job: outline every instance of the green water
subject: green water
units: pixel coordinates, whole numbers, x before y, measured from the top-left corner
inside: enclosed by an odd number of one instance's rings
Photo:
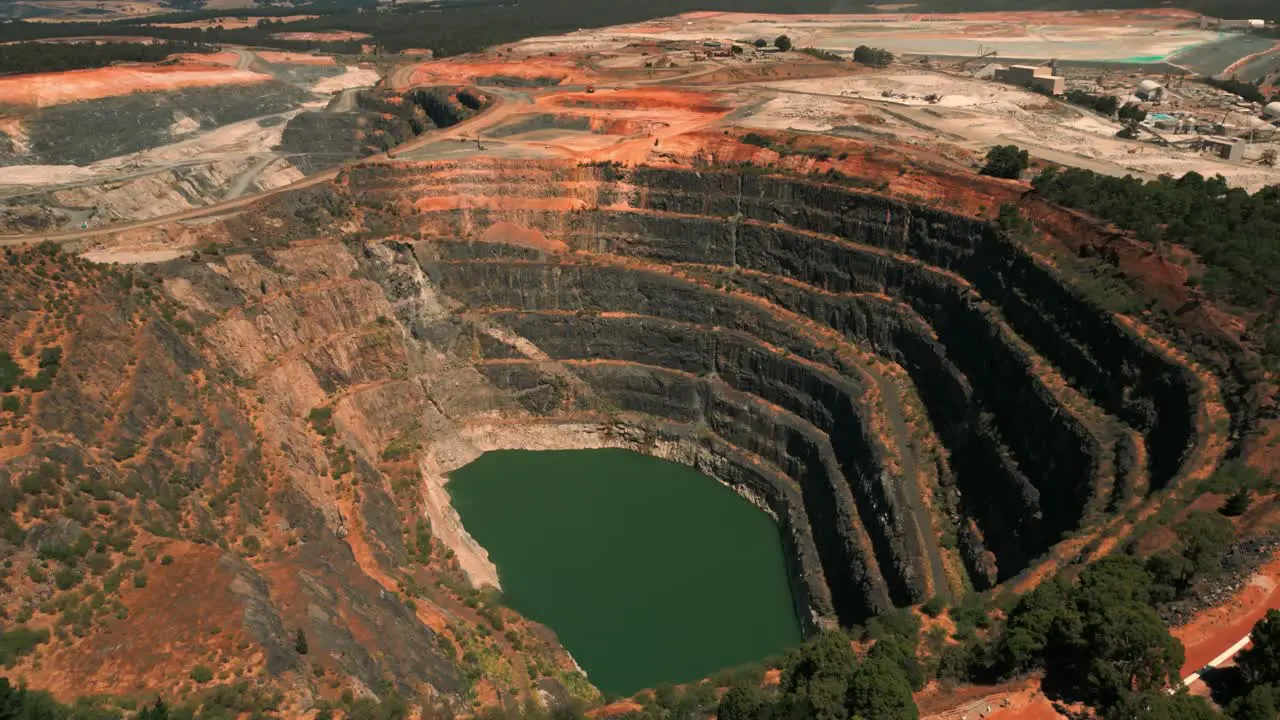
[[[703,678],[722,668],[762,659],[800,641],[800,630],[792,605],[778,529],[767,515],[719,483],[684,466],[622,450],[549,451],[493,451],[453,473],[447,488],[467,530],[487,549],[499,572],[506,602],[517,611],[554,629],[561,641],[602,691],[628,695],[642,688]]]

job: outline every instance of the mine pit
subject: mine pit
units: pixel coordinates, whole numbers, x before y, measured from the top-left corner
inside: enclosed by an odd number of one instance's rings
[[[480,419],[495,410],[510,419],[506,428],[596,422],[616,433],[675,439],[718,480],[767,506],[783,537],[792,587],[806,628],[857,624],[887,609],[1016,579],[1067,536],[1091,529],[1175,481],[1205,443],[1197,405],[1202,389],[1195,373],[1088,302],[990,223],[813,180],[763,174],[493,161],[361,166],[350,171],[351,189],[369,209],[398,207],[391,232],[419,239],[383,260],[373,276],[419,273],[444,313],[436,321],[411,320],[414,336],[463,364],[486,400],[463,401],[451,411]],[[485,544],[469,537],[454,550],[472,553]],[[645,452],[645,441],[619,445]],[[907,420],[907,406],[924,412]]]

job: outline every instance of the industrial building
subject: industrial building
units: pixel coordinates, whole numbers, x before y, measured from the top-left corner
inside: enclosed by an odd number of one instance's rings
[[[1018,65],[1014,65],[1006,69],[995,70],[995,80],[1044,92],[1053,95],[1062,95],[1065,89],[1065,78],[1053,75],[1053,71],[1050,67]]]
[[[1211,150],[1224,160],[1236,162],[1242,161],[1247,144],[1242,138],[1216,137],[1206,137],[1203,141],[1205,148]]]

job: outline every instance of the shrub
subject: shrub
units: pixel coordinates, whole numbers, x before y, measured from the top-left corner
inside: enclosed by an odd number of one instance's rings
[[[167,566],[172,564],[174,560],[171,555],[166,554],[161,557],[161,562],[160,560],[162,566]]]
[[[1223,504],[1220,509],[1221,514],[1228,517],[1234,517],[1239,516],[1248,510],[1251,502],[1250,491],[1246,488],[1242,487],[1230,496]]]
[[[94,552],[85,557],[85,564],[93,574],[100,575],[111,569],[113,563],[107,554],[99,552]]]
[[[133,577],[133,583],[134,587],[139,589],[147,587],[147,577],[145,573],[138,572]]]
[[[930,617],[937,617],[946,609],[947,603],[945,598],[938,594],[921,606],[921,611]]]
[[[61,590],[69,590],[80,582],[82,576],[76,569],[68,567],[63,567],[56,571],[53,576],[56,587]]]
[[[29,629],[22,625],[11,630],[0,632],[0,664],[10,666],[19,658],[33,651],[36,647],[49,639],[49,632],[45,630]]]
[[[1018,179],[1030,164],[1029,153],[1013,145],[1003,145],[993,147],[986,156],[986,163],[979,173],[983,175],[1007,179]]]
[[[308,417],[310,423],[317,432],[321,435],[327,437],[334,435],[336,431],[332,419],[332,409],[327,407],[318,407],[311,410]]]
[[[780,35],[774,40],[774,46],[785,52],[791,50],[793,46],[790,38],[786,35]]]
[[[242,541],[242,545],[246,553],[250,555],[257,554],[261,549],[261,543],[255,535],[246,535]]]
[[[10,392],[22,377],[22,370],[14,361],[11,355],[7,352],[0,352],[0,392]]]
[[[190,671],[190,678],[194,681],[201,684],[205,684],[209,682],[213,679],[213,673],[211,669],[203,665],[197,665]]]
[[[886,67],[894,61],[894,56],[886,50],[878,48],[874,48],[864,45],[856,47],[853,57],[855,62],[873,67],[882,68]]]

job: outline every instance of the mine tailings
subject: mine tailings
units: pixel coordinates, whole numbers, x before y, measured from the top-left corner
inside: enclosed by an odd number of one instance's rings
[[[468,532],[487,549],[499,571],[506,604],[525,616],[551,627],[601,691],[625,695],[664,683],[694,681],[726,667],[762,660],[800,641],[801,633],[792,599],[778,527],[764,512],[716,481],[685,466],[621,449],[562,451],[501,451],[488,453],[452,474],[447,488]]]

